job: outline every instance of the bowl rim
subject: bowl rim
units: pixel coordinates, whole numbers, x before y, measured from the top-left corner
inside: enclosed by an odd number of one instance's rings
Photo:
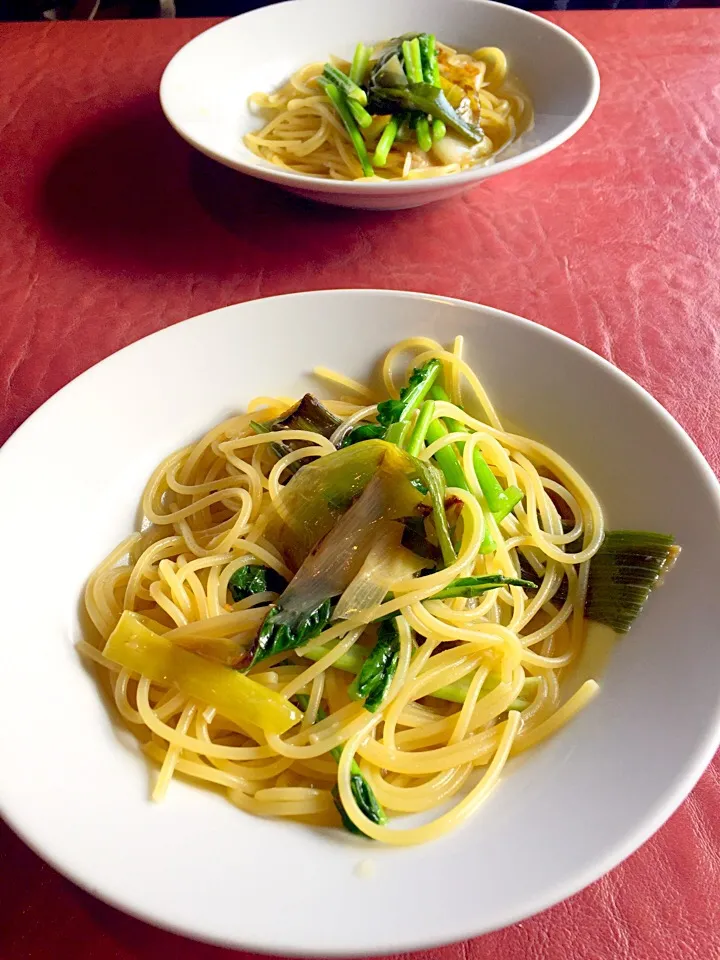
[[[241,156],[233,157],[208,147],[190,133],[179,119],[173,116],[168,92],[177,63],[188,47],[209,33],[227,29],[232,22],[262,14],[271,10],[281,16],[284,8],[301,4],[306,0],[284,0],[269,7],[261,7],[223,21],[203,31],[181,47],[166,65],[161,78],[159,90],[160,104],[167,121],[182,138],[201,153],[224,165],[253,177],[287,187],[321,193],[368,196],[390,193],[429,193],[441,190],[443,184],[463,186],[521,167],[551,152],[574,136],[585,124],[595,109],[600,93],[600,74],[596,63],[586,47],[569,32],[551,21],[535,13],[492,0],[461,0],[461,2],[482,7],[501,8],[508,17],[535,21],[541,28],[562,37],[579,55],[589,73],[590,91],[584,107],[565,128],[542,143],[518,154],[484,166],[478,165],[446,177],[405,180],[398,179],[366,183],[362,180],[338,181],[263,165],[258,160],[251,162]]]
[[[680,806],[701,777],[720,745],[720,698],[713,714],[708,717],[704,733],[686,757],[684,770],[675,776],[673,785],[659,796],[624,840],[608,846],[604,857],[596,860],[588,867],[526,899],[523,905],[505,913],[495,923],[479,928],[471,923],[454,933],[450,942],[444,935],[432,940],[410,936],[372,947],[363,956],[375,956],[434,948],[499,930],[535,915],[574,895],[610,871],[646,842]],[[50,397],[19,426],[0,451],[0,470],[20,437],[56,402],[59,395],[90,376],[97,367],[111,363],[117,355],[140,351],[146,339],[165,335],[177,327],[203,322],[209,316],[261,301],[295,301],[299,298],[325,298],[340,295],[371,299],[388,298],[409,302],[427,300],[492,314],[500,321],[510,321],[521,328],[541,327],[544,335],[572,350],[604,369],[612,379],[624,385],[663,422],[705,479],[715,499],[720,521],[720,483],[698,447],[672,415],[643,387],[603,357],[571,338],[543,325],[498,308],[460,299],[414,291],[339,288],[289,293],[232,304],[206,312],[153,332],[112,353],[80,374]],[[111,906],[158,927],[186,937],[231,948],[271,955],[315,957],[318,952],[307,946],[289,949],[287,944],[277,940],[243,942],[199,931],[193,920],[169,919],[150,908],[139,907],[121,896],[105,893],[90,872],[75,869],[34,841],[31,821],[25,822],[23,810],[8,810],[0,792],[0,812],[13,831],[39,856],[80,887]],[[323,954],[330,957],[353,957],[358,952],[342,947],[325,949]]]

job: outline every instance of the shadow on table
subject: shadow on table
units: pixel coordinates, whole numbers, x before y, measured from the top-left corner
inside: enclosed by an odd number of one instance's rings
[[[135,960],[157,960],[162,957],[171,960],[256,960],[256,955],[239,951],[230,950],[201,943],[158,929],[130,916],[126,915],[86,894],[79,893],[84,910],[92,919],[93,926],[107,933],[109,941],[115,948],[119,945]]]
[[[104,270],[140,274],[173,273],[224,276],[237,272],[288,275],[301,266],[339,262],[362,255],[362,233],[386,227],[398,218],[416,217],[419,212],[389,213],[350,210],[309,203],[217,164],[192,150],[166,123],[154,94],[131,101],[83,131],[50,164],[38,198],[40,218],[53,244],[66,255],[88,261]]]

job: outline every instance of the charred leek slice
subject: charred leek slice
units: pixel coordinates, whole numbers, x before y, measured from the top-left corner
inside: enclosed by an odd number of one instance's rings
[[[672,565],[679,552],[672,536],[651,532],[620,530],[607,533],[601,546],[590,563],[585,615],[588,620],[604,624],[620,635],[626,633],[641,612],[649,595]]]
[[[271,424],[272,430],[303,430],[320,434],[328,439],[341,424],[341,420],[336,417],[318,400],[310,393],[304,395],[302,399]],[[293,441],[298,444],[303,441]]]
[[[272,655],[299,647],[320,634],[331,619],[331,600],[342,594],[358,572],[381,531],[380,522],[412,515],[423,498],[412,481],[433,476],[433,469],[383,441],[369,441],[327,456],[303,469],[285,488],[275,502],[275,508],[287,515],[288,528],[297,526],[298,515],[305,511],[306,523],[301,533],[307,534],[310,526],[314,527],[313,539],[308,543],[300,569],[267,617],[247,658],[248,667]],[[329,500],[336,501],[342,492],[342,500],[335,509],[345,511],[333,525]],[[338,463],[341,467],[338,486],[330,486],[322,481],[336,476]],[[348,490],[361,493],[349,509]],[[325,539],[319,549],[308,554],[323,535]]]

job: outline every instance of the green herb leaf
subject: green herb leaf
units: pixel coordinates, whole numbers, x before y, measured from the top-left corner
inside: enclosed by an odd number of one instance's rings
[[[322,633],[330,621],[332,609],[332,600],[328,598],[314,608],[298,614],[290,613],[279,604],[268,613],[256,640],[248,654],[248,668],[275,654],[295,649],[305,644]]]
[[[379,826],[387,823],[387,815],[377,800],[374,793],[357,766],[353,763],[353,769],[351,769],[350,784],[353,796],[358,806],[368,819]],[[344,809],[337,785],[332,791],[332,796],[345,827],[349,831],[357,835],[366,836],[350,819]]]
[[[363,424],[354,428],[346,435],[341,444],[341,449],[363,441],[375,439],[382,439],[385,434],[385,428],[378,424]]]
[[[352,793],[360,809],[372,822],[382,826],[387,822],[387,815],[377,800],[373,791],[361,772],[357,764],[353,759],[350,772],[350,780]],[[341,800],[338,787],[336,785],[332,791],[333,800],[346,829],[356,835],[366,836],[348,817]],[[308,710],[309,696],[305,694],[298,694],[293,698],[304,714]],[[343,744],[329,751],[338,764],[342,754]],[[317,712],[316,718],[319,722],[328,716],[321,706]]]
[[[365,709],[373,713],[382,705],[398,667],[400,648],[399,637],[395,617],[391,620],[382,621],[378,629],[378,637],[375,646],[365,661],[358,675],[350,686],[348,693],[352,699],[365,700]]]
[[[479,596],[483,593],[504,585],[519,586],[528,589],[538,589],[538,584],[529,580],[517,578],[509,578],[499,573],[475,577],[465,577],[454,580],[445,588],[433,596],[431,599],[445,599],[463,597],[463,598]]]
[[[377,420],[379,424],[388,427],[394,423],[407,419],[415,408],[421,404],[430,390],[441,369],[441,365],[438,360],[432,359],[422,366],[413,370],[407,385],[401,390],[399,400],[391,399],[378,404]]]
[[[481,143],[485,135],[479,126],[466,122],[450,104],[440,86],[440,78],[434,41],[427,35],[411,35],[392,39],[379,54],[367,80],[369,112],[377,114],[397,114],[402,111],[415,111],[443,122],[447,128],[471,144]]]
[[[250,564],[241,567],[233,573],[228,584],[229,591],[234,602],[239,602],[254,594],[269,592],[282,593],[288,583],[281,575],[271,568],[259,565]]]

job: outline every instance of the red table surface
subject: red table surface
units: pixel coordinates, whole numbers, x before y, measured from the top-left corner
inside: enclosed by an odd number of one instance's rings
[[[51,394],[96,361],[145,334],[224,304],[298,290],[339,287],[389,287],[457,296],[515,312],[573,337],[612,361],[654,394],[692,435],[717,472],[720,467],[720,177],[720,11],[569,12],[551,17],[585,42],[600,66],[603,86],[599,107],[579,136],[550,156],[442,205],[401,213],[358,212],[311,205],[231,172],[196,154],[171,131],[158,108],[157,87],[164,64],[182,44],[209,25],[208,20],[2,25],[0,40],[0,441]],[[720,957],[720,763],[717,758],[689,798],[652,840],[611,874],[561,905],[504,931],[423,955],[441,960],[669,960]],[[0,959],[220,958],[225,952],[153,929],[102,904],[54,872],[0,824]]]

